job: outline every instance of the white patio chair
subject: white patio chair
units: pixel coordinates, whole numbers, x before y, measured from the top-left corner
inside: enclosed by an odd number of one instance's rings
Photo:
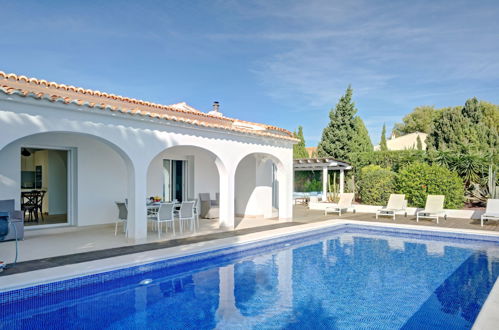
[[[128,236],[127,221],[128,210],[127,209],[127,204],[123,202],[114,202],[117,206],[118,210],[118,217],[115,223],[115,236],[117,236],[118,224],[121,223],[123,224],[123,230],[126,236]]]
[[[337,204],[335,205],[326,207],[324,211],[324,215],[327,215],[329,212],[338,213],[340,217],[342,213],[342,210],[348,210],[348,208],[353,208],[353,212],[355,213],[356,212],[352,205],[353,200],[354,196],[354,193],[340,193],[340,198]]]
[[[498,220],[499,222],[499,199],[488,199],[485,213],[481,215],[481,225],[483,228],[483,224],[484,220]]]
[[[399,212],[404,211],[405,213],[405,217],[407,217],[406,206],[405,194],[390,194],[389,200],[386,206],[376,211],[376,218],[377,220],[379,216],[392,216],[393,220],[397,219],[396,218],[396,212]]]
[[[444,205],[445,195],[428,195],[427,198],[424,210],[418,211],[416,214],[416,219],[418,223],[420,218],[436,219],[437,225],[439,222],[439,217],[443,216],[446,220],[447,216],[444,211]]]
[[[200,193],[199,196],[199,206],[198,208],[199,212],[198,212],[200,217],[206,219],[211,219],[218,218],[219,216],[219,206],[215,206],[216,201],[210,199],[210,194],[208,193]]]
[[[179,220],[180,229],[181,233],[183,233],[183,229],[185,222],[190,221],[190,230],[192,231],[196,231],[195,220],[196,214],[195,216],[194,207],[195,201],[185,201],[181,203],[181,205],[178,216]]]
[[[175,235],[175,222],[174,213],[175,203],[160,203],[157,213],[148,216],[148,220],[155,224],[158,234],[158,238],[162,237],[161,236],[162,228],[162,223],[166,223],[165,233],[167,233],[168,228],[168,224],[171,224],[174,237]]]
[[[195,217],[195,227],[196,225],[198,230],[199,228],[199,203],[198,199],[194,199],[194,209],[193,209]]]

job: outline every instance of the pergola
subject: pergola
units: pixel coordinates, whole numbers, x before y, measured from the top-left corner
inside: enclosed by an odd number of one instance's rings
[[[327,179],[328,171],[335,170],[340,172],[340,188],[339,186],[340,193],[344,193],[344,170],[351,170],[352,166],[348,163],[331,158],[315,158],[299,159],[295,159],[293,165],[294,171],[311,171],[322,170],[322,200],[327,200]]]

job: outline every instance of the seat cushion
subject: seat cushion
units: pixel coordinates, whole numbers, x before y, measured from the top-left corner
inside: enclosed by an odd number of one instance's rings
[[[211,207],[207,213],[205,217],[205,218],[210,219],[220,218],[219,217],[219,208],[217,207]]]
[[[8,212],[11,214],[13,214],[15,209],[15,200],[13,199],[9,199],[11,200],[0,200],[0,211],[7,212]]]

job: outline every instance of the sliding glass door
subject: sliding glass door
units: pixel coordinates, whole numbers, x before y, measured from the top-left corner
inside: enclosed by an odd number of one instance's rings
[[[71,201],[69,197],[71,193],[70,170],[71,166],[70,150],[60,149],[37,148],[28,146],[23,146],[20,151],[21,159],[20,169],[21,171],[21,194],[20,198],[21,202],[21,208],[24,213],[25,220],[24,225],[29,226],[57,225],[69,223],[70,221],[69,212]]]
[[[163,159],[163,171],[164,175],[163,192],[163,199],[166,201],[172,201],[176,200],[180,202],[187,199],[187,160],[177,160]]]

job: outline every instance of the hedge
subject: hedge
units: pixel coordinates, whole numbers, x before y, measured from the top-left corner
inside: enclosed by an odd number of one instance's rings
[[[376,205],[386,205],[391,192],[392,194],[395,190],[395,173],[388,169],[383,168],[377,165],[370,165],[361,169],[358,182],[359,194],[362,203]]]
[[[412,163],[424,160],[426,160],[426,152],[417,150],[405,150],[401,151],[378,151],[366,152],[352,153],[350,157],[350,163],[360,176],[360,169],[369,165],[378,165],[384,168],[388,168],[395,172],[399,172],[399,169]]]
[[[425,206],[427,195],[445,195],[445,208],[458,208],[462,207],[464,199],[464,187],[463,180],[454,172],[444,167],[437,165],[429,165],[424,163],[416,162],[402,168],[397,175],[396,184],[398,192],[405,194],[410,206],[421,207]]]

